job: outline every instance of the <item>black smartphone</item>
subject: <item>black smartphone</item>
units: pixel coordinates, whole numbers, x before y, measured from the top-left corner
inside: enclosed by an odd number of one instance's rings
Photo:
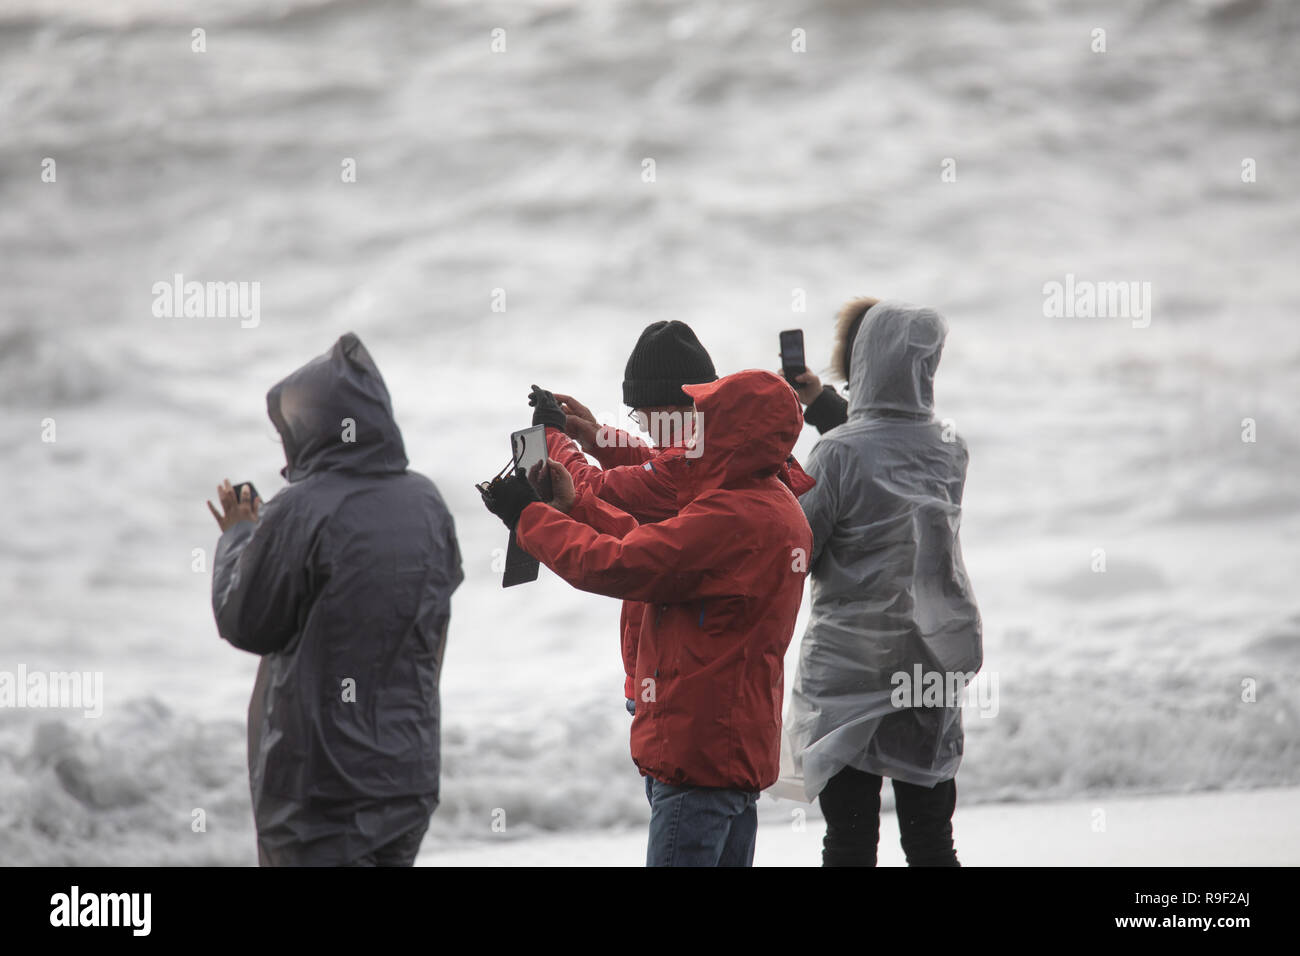
[[[236,501],[240,503],[243,499],[240,490],[247,487],[249,496],[249,502],[255,498],[261,498],[252,482],[245,481],[233,485]]]
[[[803,333],[801,329],[780,331],[780,351],[783,375],[791,385],[797,387],[796,377],[806,371],[806,360],[804,350]]]

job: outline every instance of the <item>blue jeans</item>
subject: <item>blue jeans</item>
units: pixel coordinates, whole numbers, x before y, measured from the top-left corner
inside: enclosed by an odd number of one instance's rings
[[[760,793],[718,788],[670,785],[646,776],[646,790],[651,812],[646,866],[752,866],[756,840],[757,822],[756,802]]]

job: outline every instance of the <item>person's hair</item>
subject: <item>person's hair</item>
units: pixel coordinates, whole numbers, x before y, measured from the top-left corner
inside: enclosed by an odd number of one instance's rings
[[[853,343],[865,314],[881,300],[874,297],[858,297],[849,301],[842,307],[837,315],[835,337],[831,360],[831,374],[848,383]]]

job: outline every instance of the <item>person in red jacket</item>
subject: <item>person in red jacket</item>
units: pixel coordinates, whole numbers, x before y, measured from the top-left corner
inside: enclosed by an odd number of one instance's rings
[[[698,414],[696,457],[682,456],[678,513],[659,522],[645,525],[584,489],[576,490],[564,466],[552,462],[553,500],[539,503],[531,484],[519,474],[483,486],[484,503],[514,530],[521,546],[578,589],[643,603],[635,677],[639,698],[631,732],[631,755],[645,778],[651,813],[647,865],[752,865],[756,832],[758,794],[778,779],[784,660],[803,593],[812,534],[793,493],[778,476],[799,434],[803,419],[795,393],[779,376],[752,369],[706,384],[684,386]]]
[[[688,324],[675,320],[653,322],[642,331],[625,366],[622,397],[643,429],[654,440],[652,445],[623,430],[600,425],[590,411],[573,397],[533,387],[528,401],[534,409],[532,424],[546,424],[548,457],[564,466],[578,489],[585,489],[643,523],[656,522],[675,515],[680,507],[678,483],[693,452],[689,445],[694,406],[682,387],[717,380],[712,359]],[[621,643],[628,711],[634,715],[638,693],[635,682],[638,635],[643,610],[638,602],[625,600],[620,621]],[[815,485],[791,454],[781,468],[779,475],[797,497]],[[584,452],[598,460],[599,468],[589,463]]]
[[[653,322],[643,330],[626,362],[622,387],[623,399],[654,443],[649,443],[623,430],[598,426],[590,412],[570,396],[556,396],[534,386],[529,400],[534,409],[532,424],[547,424],[548,457],[563,464],[578,488],[587,490],[643,523],[662,520],[678,512],[677,492],[670,479],[666,460],[685,454],[686,432],[694,410],[691,399],[683,392],[683,386],[717,381],[713,360],[688,324],[675,320]],[[634,714],[637,696],[634,684],[638,635],[643,609],[639,602],[625,600],[620,619],[621,651],[625,674],[624,694],[629,712]],[[584,450],[598,460],[599,468],[588,463]],[[573,438],[582,442],[581,451]]]

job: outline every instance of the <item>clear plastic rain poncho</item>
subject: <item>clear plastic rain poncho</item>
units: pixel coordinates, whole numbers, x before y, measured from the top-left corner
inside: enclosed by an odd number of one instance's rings
[[[982,624],[961,556],[958,534],[968,455],[965,443],[933,418],[933,382],[948,326],[935,311],[886,300],[865,314],[851,352],[848,421],[822,437],[805,465],[818,484],[799,499],[814,533],[811,616],[803,639],[783,745],[782,778],[777,795],[814,797],[845,766],[928,787],[955,776],[963,749],[960,702],[964,695],[922,702],[916,680],[943,680],[944,691],[973,676],[982,664]]]

